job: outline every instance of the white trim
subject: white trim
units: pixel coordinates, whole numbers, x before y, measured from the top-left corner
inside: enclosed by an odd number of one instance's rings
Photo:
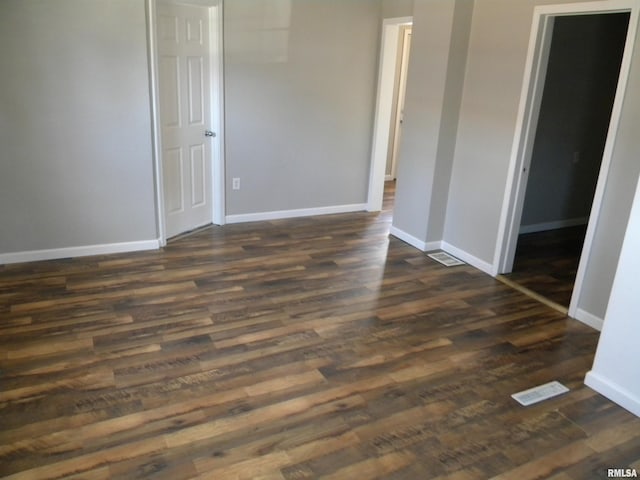
[[[536,223],[538,224],[521,225],[518,232],[521,234],[533,233],[545,231],[565,228],[584,225],[588,225],[589,217],[581,217],[579,218],[575,218],[548,222]]]
[[[154,250],[160,248],[160,239],[148,240],[84,246],[58,248],[54,249],[36,250],[10,253],[0,254],[0,264],[6,264],[19,263],[86,256],[101,255],[149,250]]]
[[[393,175],[387,174],[385,176],[385,182],[388,181],[392,181],[396,178]]]
[[[209,8],[210,27],[210,43],[211,87],[212,91],[211,103],[212,129],[216,134],[212,144],[212,175],[213,215],[212,222],[217,225],[224,225],[226,208],[225,197],[225,156],[224,105],[224,93],[223,14],[224,2],[221,0],[218,5]]]
[[[534,11],[526,60],[523,82],[516,121],[516,126],[507,175],[507,180],[500,219],[492,269],[492,275],[511,272],[517,241],[517,237],[524,199],[524,193],[531,154],[542,96],[552,32],[552,25],[540,16],[537,6]]]
[[[603,325],[604,319],[596,316],[582,309],[578,308],[574,316],[571,317],[601,332]]]
[[[389,142],[389,135],[392,118],[393,93],[395,80],[397,53],[400,30],[400,25],[407,25],[412,23],[413,17],[399,17],[383,19],[378,79],[376,107],[372,143],[367,204],[367,211],[380,211],[382,207],[384,188],[384,182]]]
[[[577,3],[566,3],[550,5],[535,6],[534,15],[536,15],[535,10],[539,10],[540,14],[553,16],[608,13],[628,11],[638,6],[637,0],[601,0],[597,1],[588,1]]]
[[[430,242],[426,242],[424,251],[429,252],[439,250],[443,249],[442,248],[442,241],[432,241]]]
[[[424,252],[436,250],[441,250],[486,273],[490,274],[492,265],[450,244],[445,241],[439,241],[425,242],[406,232],[391,225],[390,234],[410,245]]]
[[[441,246],[441,242],[438,241],[434,242],[425,242],[410,234],[396,227],[392,226],[390,228],[390,234],[399,239],[423,252],[435,250],[439,250]]]
[[[593,14],[625,11],[630,13],[627,35],[606,143],[590,216],[569,310],[569,315],[575,318],[601,208],[604,191],[608,175],[627,84],[637,27],[640,4],[637,0],[606,0],[589,2],[539,6],[535,7],[534,11],[523,82],[510,161],[491,274],[495,275],[508,272],[512,269],[526,183],[526,174],[530,161],[547,60],[551,39],[553,17],[560,15]]]
[[[441,245],[442,250],[472,266],[490,275],[492,271],[492,265],[486,261],[482,260],[467,252],[442,240]]]
[[[626,389],[608,380],[592,370],[587,373],[584,382],[588,386],[609,399],[626,409],[635,415],[640,417],[640,399]]]
[[[228,224],[249,222],[264,221],[292,218],[313,216],[342,213],[348,213],[362,211],[366,210],[366,204],[353,204],[349,205],[341,205],[326,207],[322,207],[298,209],[275,211],[263,212],[244,214],[227,215],[225,219]]]
[[[164,204],[163,175],[161,161],[161,131],[158,120],[159,116],[158,63],[157,48],[157,23],[156,0],[146,0],[148,54],[149,68],[150,101],[151,109],[151,123],[152,149],[155,187],[156,216],[157,232],[161,246],[166,246],[166,227],[164,215]]]

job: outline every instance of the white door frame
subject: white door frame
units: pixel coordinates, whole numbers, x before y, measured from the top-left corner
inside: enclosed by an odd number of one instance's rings
[[[225,222],[225,203],[224,120],[224,93],[223,77],[222,0],[212,1],[212,5],[208,5],[210,25],[211,105],[211,129],[216,135],[212,140],[212,223],[222,226]],[[156,200],[156,218],[160,247],[167,244],[163,184],[163,168],[161,138],[158,77],[157,8],[158,0],[146,0],[148,55],[149,60],[152,126],[152,143]],[[167,0],[171,3],[189,4],[189,1]],[[193,5],[203,6],[201,1]]]
[[[400,27],[404,25],[411,25],[414,17],[397,17],[383,19],[377,92],[376,108],[374,122],[367,207],[367,211],[380,211],[382,207],[384,188],[385,173],[389,143],[389,135],[392,119],[392,111],[398,44],[401,31]]]
[[[568,314],[574,318],[577,310],[588,261],[598,223],[605,188],[611,163],[630,67],[637,27],[640,4],[637,0],[603,0],[590,2],[540,6],[535,7],[527,57],[524,78],[516,124],[516,129],[512,149],[493,265],[492,274],[508,273],[512,270],[521,219],[527,180],[538,117],[543,90],[551,38],[554,17],[558,16],[626,12],[630,13],[626,40],[609,127],[589,220]]]

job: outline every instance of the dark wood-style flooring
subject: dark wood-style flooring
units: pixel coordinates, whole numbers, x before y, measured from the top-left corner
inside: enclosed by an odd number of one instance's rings
[[[505,276],[520,285],[564,307],[568,307],[571,299],[587,226],[579,226],[567,228],[519,235],[514,263],[513,272]]]
[[[596,351],[597,333],[468,266],[446,268],[389,234],[390,198],[383,213],[358,213],[207,228],[176,240],[160,251],[62,260],[0,267],[0,474],[7,479],[308,479],[517,479],[552,478],[558,480],[606,478],[606,467],[640,467],[640,420],[582,384]],[[518,405],[509,394],[555,379],[571,388],[570,393],[527,408]]]

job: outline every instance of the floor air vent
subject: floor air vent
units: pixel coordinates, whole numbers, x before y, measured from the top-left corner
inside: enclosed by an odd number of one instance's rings
[[[568,388],[557,381],[553,381],[533,388],[516,393],[511,395],[511,397],[524,406],[528,406],[556,396],[568,392]]]
[[[435,253],[428,254],[428,258],[429,257],[438,262],[448,267],[459,265],[464,265],[464,262],[452,256],[445,252],[437,252]]]

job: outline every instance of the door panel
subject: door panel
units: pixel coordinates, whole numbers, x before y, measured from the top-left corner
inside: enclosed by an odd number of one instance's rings
[[[192,190],[191,207],[197,207],[202,206],[206,201],[206,184],[205,180],[206,164],[203,145],[190,146],[190,154],[192,178],[191,180]]]
[[[163,165],[166,236],[170,237],[212,222],[212,150],[210,137],[205,136],[211,117],[211,93],[208,8],[163,4],[158,7],[158,38],[160,119]]]
[[[164,41],[172,42],[177,45],[178,37],[178,18],[170,13],[166,13],[160,12],[158,16],[158,36],[159,40]]]
[[[204,108],[203,101],[203,71],[202,58],[198,57],[189,57],[187,60],[188,69],[187,74],[187,83],[189,95],[189,125],[199,125],[204,126],[203,112]]]
[[[201,19],[191,18],[186,18],[186,26],[187,32],[186,39],[187,43],[192,44],[203,45],[203,23]]]
[[[160,101],[162,110],[162,119],[163,127],[180,127],[180,80],[179,59],[175,56],[162,56],[159,61],[160,65],[160,75],[162,84]]]
[[[164,163],[163,167],[165,184],[165,201],[167,213],[178,214],[184,210],[183,201],[184,196],[183,189],[183,164],[181,150],[177,148],[165,150],[163,157]]]

